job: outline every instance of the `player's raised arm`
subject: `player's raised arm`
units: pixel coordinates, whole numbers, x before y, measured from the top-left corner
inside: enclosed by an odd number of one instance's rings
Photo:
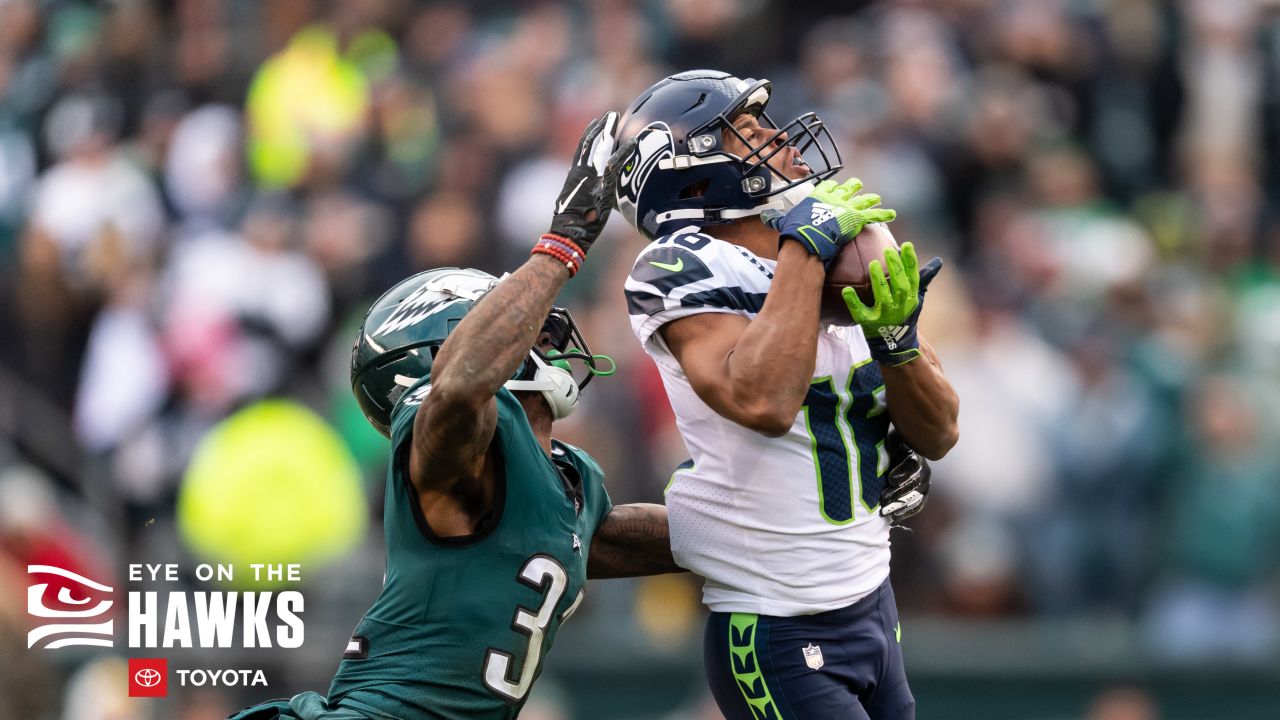
[[[596,530],[589,550],[587,571],[589,579],[631,577],[680,572],[686,571],[675,563],[670,546],[667,510],[663,505],[640,503],[614,506]]]
[[[791,428],[809,390],[816,359],[821,289],[826,267],[842,247],[869,222],[888,222],[896,216],[892,210],[877,209],[878,195],[864,195],[854,205],[851,200],[861,187],[860,181],[851,180],[842,185],[829,181],[819,184],[812,194],[786,213],[767,219],[768,225],[749,228],[756,233],[771,236],[767,242],[780,242],[777,269],[767,296],[757,316],[751,320],[735,315],[704,313],[675,320],[662,328],[662,337],[681,366],[698,396],[720,415],[768,436],[782,436]]]
[[[431,390],[417,411],[410,461],[411,478],[418,491],[453,494],[459,484],[480,477],[496,423],[495,393],[509,380],[526,358],[560,288],[575,274],[606,221],[611,207],[617,167],[607,167],[617,113],[611,112],[589,124],[579,144],[548,233],[541,237],[528,261],[488,292],[450,334],[434,361]]]

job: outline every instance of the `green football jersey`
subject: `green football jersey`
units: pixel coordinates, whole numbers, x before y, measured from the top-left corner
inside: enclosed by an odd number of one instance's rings
[[[517,716],[562,623],[576,610],[584,595],[588,549],[597,526],[611,508],[599,466],[583,451],[555,440],[550,458],[538,443],[518,399],[504,388],[497,395],[498,417],[494,440],[503,462],[498,471],[498,508],[483,532],[464,538],[436,538],[425,522],[407,471],[415,413],[429,386],[422,382],[407,392],[392,414],[392,462],[388,472],[385,505],[386,574],[381,594],[358,625],[329,690],[330,705],[408,720],[505,720]]]

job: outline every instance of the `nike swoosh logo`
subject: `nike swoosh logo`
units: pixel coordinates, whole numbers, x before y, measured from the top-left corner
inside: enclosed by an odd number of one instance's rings
[[[653,261],[649,261],[650,264],[661,269],[670,271],[671,272],[680,272],[683,268],[683,258],[678,258],[676,263],[672,264]]]
[[[587,178],[583,177],[570,193],[568,194],[563,202],[557,204],[556,214],[560,214],[563,213],[571,201],[583,184]]]

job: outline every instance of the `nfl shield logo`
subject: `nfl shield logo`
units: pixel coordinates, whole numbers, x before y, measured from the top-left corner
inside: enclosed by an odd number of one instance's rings
[[[806,664],[810,669],[817,670],[821,669],[824,665],[824,660],[821,648],[812,642],[802,649]]]

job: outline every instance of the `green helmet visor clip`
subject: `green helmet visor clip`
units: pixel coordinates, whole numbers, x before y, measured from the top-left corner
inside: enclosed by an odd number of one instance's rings
[[[608,376],[616,373],[616,362],[607,355],[591,353],[585,339],[568,311],[564,307],[553,306],[531,351],[549,365],[560,368],[572,374],[581,391],[595,375]]]

